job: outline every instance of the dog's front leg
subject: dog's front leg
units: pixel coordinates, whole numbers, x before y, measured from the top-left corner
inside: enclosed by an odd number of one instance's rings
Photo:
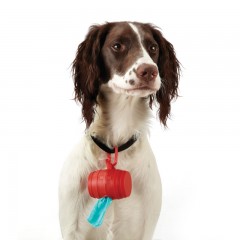
[[[59,217],[61,230],[63,239],[66,240],[76,240],[76,233],[78,226],[78,214],[80,210],[80,199],[79,201],[77,186],[70,186],[68,183],[66,187],[63,186],[67,184],[65,184],[63,179],[60,180],[59,193]]]
[[[59,217],[62,236],[64,240],[78,240],[80,235],[78,228],[79,215],[83,210],[82,201],[82,197],[83,193],[84,183],[82,179],[84,179],[81,173],[80,161],[81,157],[76,154],[72,154],[69,158],[65,163],[62,170],[60,178],[59,187]]]

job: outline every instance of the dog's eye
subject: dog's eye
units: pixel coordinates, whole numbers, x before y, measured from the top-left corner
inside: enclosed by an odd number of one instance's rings
[[[116,52],[120,52],[124,50],[125,48],[123,44],[119,43],[115,43],[112,45],[112,49]]]
[[[151,44],[149,47],[149,51],[152,53],[156,53],[158,49],[158,46],[155,44]]]

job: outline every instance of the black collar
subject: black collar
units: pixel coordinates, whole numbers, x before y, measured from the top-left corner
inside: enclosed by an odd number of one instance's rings
[[[104,151],[108,153],[114,153],[115,151],[115,149],[114,148],[110,148],[98,139],[95,137],[91,135],[91,137],[95,144]],[[125,150],[132,146],[137,140],[137,138],[134,134],[128,141],[120,146],[118,146],[118,152],[124,151]]]

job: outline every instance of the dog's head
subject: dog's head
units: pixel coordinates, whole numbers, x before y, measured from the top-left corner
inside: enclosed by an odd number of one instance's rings
[[[159,104],[159,117],[161,122],[165,125],[170,112],[170,103],[173,98],[177,96],[177,92],[179,76],[179,63],[175,55],[174,47],[166,40],[158,29],[149,24],[133,22],[114,22],[101,25],[96,25],[91,27],[84,41],[79,45],[76,57],[73,63],[73,73],[75,88],[75,99],[79,101],[82,105],[82,113],[88,127],[93,120],[94,114],[94,105],[97,104],[97,97],[101,84],[106,83],[116,93],[149,98],[150,108],[155,99]]]

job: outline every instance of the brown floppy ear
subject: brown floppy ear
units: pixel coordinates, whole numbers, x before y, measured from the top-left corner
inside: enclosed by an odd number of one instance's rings
[[[171,106],[170,104],[172,100],[178,96],[178,86],[180,74],[180,64],[176,56],[175,51],[173,45],[169,42],[162,36],[161,32],[156,29],[152,27],[152,33],[159,46],[159,52],[158,67],[160,74],[162,84],[160,88],[156,94],[156,101],[160,104],[158,111],[160,121],[161,121],[165,127],[167,120],[170,114]]]
[[[72,68],[74,83],[75,97],[74,99],[82,104],[82,115],[86,123],[87,129],[93,120],[95,111],[94,112],[94,107],[97,102],[97,96],[102,79],[100,78],[104,75],[103,71],[104,67],[101,58],[101,49],[104,43],[108,28],[108,24],[107,23],[103,25],[95,25],[90,28],[88,33],[85,39],[78,47],[75,59],[72,64]]]

